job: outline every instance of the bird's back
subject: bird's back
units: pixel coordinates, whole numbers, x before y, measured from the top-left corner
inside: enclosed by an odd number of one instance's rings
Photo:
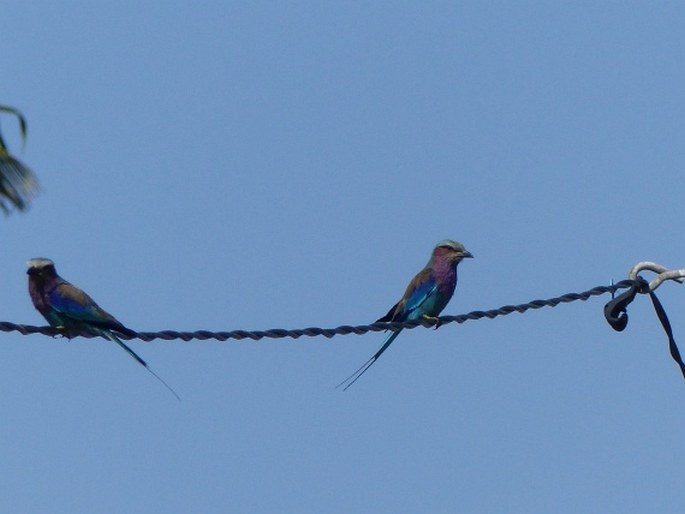
[[[50,298],[52,306],[63,320],[67,324],[72,328],[87,329],[94,328],[115,330],[125,334],[132,332],[106,311],[100,307],[92,298],[83,291],[67,281],[61,280],[50,294]]]

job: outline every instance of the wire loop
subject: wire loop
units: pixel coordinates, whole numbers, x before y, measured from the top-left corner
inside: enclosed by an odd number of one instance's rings
[[[656,290],[661,284],[667,280],[674,280],[679,283],[683,283],[685,280],[685,269],[670,270],[662,265],[649,261],[643,261],[638,263],[629,271],[629,280],[636,280],[641,271],[651,271],[658,274],[649,284],[649,290],[652,291]]]

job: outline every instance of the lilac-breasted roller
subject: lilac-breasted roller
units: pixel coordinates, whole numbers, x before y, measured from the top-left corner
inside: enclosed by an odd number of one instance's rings
[[[443,240],[436,245],[427,264],[410,282],[402,298],[390,309],[386,315],[376,321],[381,322],[399,322],[407,320],[431,319],[435,320],[450,301],[455,289],[457,281],[457,265],[465,258],[474,257],[461,243],[451,240]],[[400,333],[401,329],[389,333],[379,350],[356,371],[349,377],[342,382],[338,386],[345,384],[344,390],[350,387],[355,381],[359,379],[390,345]]]
[[[110,314],[98,306],[95,301],[84,292],[62,278],[57,274],[53,261],[45,258],[35,258],[28,261],[28,278],[29,293],[34,306],[45,318],[51,326],[57,329],[69,338],[85,333],[103,337],[116,343],[160,381],[180,400],[176,392],[149,367],[147,363],[128,346],[117,337],[116,333],[127,335],[135,335],[134,331],[126,327]]]

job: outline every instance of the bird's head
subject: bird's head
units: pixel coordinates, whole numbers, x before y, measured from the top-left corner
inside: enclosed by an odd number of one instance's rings
[[[54,263],[52,260],[45,258],[34,258],[27,262],[28,270],[27,268],[27,273],[30,277],[34,277],[42,280],[56,276],[56,272]]]
[[[433,252],[433,256],[445,258],[455,263],[459,262],[465,258],[473,258],[473,255],[469,251],[465,249],[464,245],[454,240],[443,240],[436,245]]]

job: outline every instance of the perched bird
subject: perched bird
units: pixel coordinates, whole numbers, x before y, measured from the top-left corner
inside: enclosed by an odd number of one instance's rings
[[[457,265],[465,258],[474,257],[461,243],[451,240],[443,240],[436,245],[427,264],[410,282],[403,296],[398,303],[391,308],[386,315],[377,320],[377,322],[399,322],[409,320],[429,319],[439,321],[437,317],[449,302],[454,292],[457,281]],[[365,373],[397,337],[402,329],[389,333],[379,350],[356,371],[336,387],[346,384],[344,390],[348,388]]]
[[[160,381],[180,400],[176,392],[153,371],[143,359],[117,337],[116,333],[130,336],[135,335],[134,331],[126,327],[110,314],[101,308],[84,292],[59,276],[56,272],[54,263],[50,259],[42,258],[35,258],[28,261],[28,278],[29,293],[34,306],[45,318],[51,326],[57,329],[69,338],[86,333],[103,337],[116,343]]]

